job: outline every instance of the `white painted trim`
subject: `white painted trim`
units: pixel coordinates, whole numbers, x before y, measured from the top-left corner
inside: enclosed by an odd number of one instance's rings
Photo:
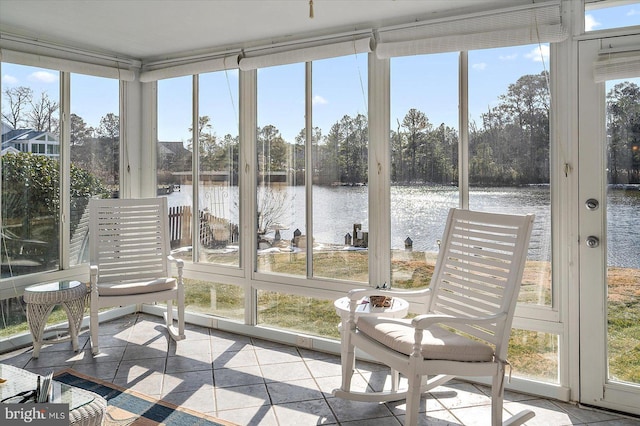
[[[140,83],[141,87],[140,92],[141,99],[140,112],[141,110],[140,125],[140,130],[141,138],[136,151],[131,145],[129,153],[130,166],[132,171],[131,190],[130,196],[133,198],[142,198],[153,197],[157,195],[157,163],[156,158],[157,154],[158,128],[157,98],[158,82],[151,82],[149,83]],[[133,179],[136,175],[139,179]]]
[[[256,191],[257,149],[256,145],[257,137],[257,70],[239,71],[239,97],[240,101],[239,116],[240,123],[239,134],[240,145],[239,162],[239,174],[240,226],[240,268],[244,270],[245,276],[242,282],[245,292],[245,324],[254,326],[257,322],[257,294],[255,289],[252,285],[253,275],[256,268],[257,238],[257,224],[253,217],[257,210]]]
[[[390,59],[379,59],[373,54],[368,54],[368,121],[369,125],[368,170],[369,257],[369,286],[375,286],[384,284],[391,285],[391,205],[390,186],[391,162],[389,145],[390,125]]]
[[[70,112],[71,106],[70,83],[71,77],[69,72],[60,72],[60,103],[60,124],[59,129],[60,133],[59,137],[60,161],[59,165],[60,169],[59,173],[60,179],[59,186],[60,218],[59,241],[60,265],[62,269],[68,269],[70,265],[70,198],[71,181],[70,176],[70,131],[71,127]]]

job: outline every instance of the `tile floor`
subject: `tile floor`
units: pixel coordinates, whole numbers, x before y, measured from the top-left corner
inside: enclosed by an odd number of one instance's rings
[[[168,338],[160,318],[143,314],[134,314],[100,325],[100,354],[92,358],[87,330],[82,333],[80,341],[83,350],[74,353],[69,342],[45,346],[38,360],[31,359],[31,347],[0,355],[0,362],[42,373],[70,367],[80,372],[159,398],[242,425],[316,425],[321,424],[386,426],[404,424],[404,402],[380,404],[352,402],[333,397],[331,391],[340,385],[340,360],[337,356],[191,325],[187,326],[187,339],[176,344]],[[489,425],[490,401],[486,388],[462,381],[435,389],[423,402],[420,425]],[[506,391],[504,409],[509,413],[516,413],[526,407],[535,411],[537,416],[526,425],[640,425],[640,419],[579,407],[575,405]],[[359,362],[353,383],[363,389],[368,385],[377,391],[388,379],[387,370],[375,364]]]

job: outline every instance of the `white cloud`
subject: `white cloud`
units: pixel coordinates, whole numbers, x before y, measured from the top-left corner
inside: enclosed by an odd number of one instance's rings
[[[472,65],[472,68],[476,70],[480,70],[481,71],[486,69],[487,68],[487,64],[485,63],[477,63]]]
[[[34,81],[36,81],[46,83],[51,83],[55,82],[59,79],[58,78],[57,74],[45,71],[38,71],[29,75],[29,80]]]
[[[586,14],[585,17],[585,31],[591,31],[601,25],[601,23],[597,22],[594,17],[590,14]]]
[[[11,85],[15,85],[19,83],[19,81],[16,77],[6,74],[2,77],[2,80],[3,84]]]
[[[515,52],[514,54],[508,55],[503,55],[499,56],[499,60],[506,61],[511,61],[516,59],[518,55]]]
[[[626,16],[631,16],[638,15],[640,14],[640,10],[634,9],[632,9],[627,12]]]
[[[319,105],[328,104],[328,102],[326,99],[319,95],[315,95],[312,100],[312,105]]]
[[[542,45],[538,47],[535,47],[532,51],[527,54],[524,54],[525,58],[530,59],[535,62],[542,62],[543,58],[548,64],[549,56],[549,45]]]

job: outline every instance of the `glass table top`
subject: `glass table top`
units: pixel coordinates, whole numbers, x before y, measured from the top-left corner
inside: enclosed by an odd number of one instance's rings
[[[7,398],[6,403],[20,402],[22,397],[10,398],[22,392],[36,389],[38,375],[19,368],[4,364],[0,364],[0,378],[7,380],[0,384],[0,400]],[[90,403],[95,400],[94,394],[86,391],[54,380],[52,383],[52,397],[50,402],[55,403],[68,403],[70,411]]]
[[[46,292],[66,290],[80,286],[82,283],[78,281],[72,280],[63,280],[44,284],[38,284],[26,287],[24,291],[35,292]]]

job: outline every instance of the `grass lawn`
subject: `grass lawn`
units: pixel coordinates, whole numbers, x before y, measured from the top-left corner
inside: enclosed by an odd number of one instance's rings
[[[608,342],[610,377],[616,380],[640,384],[640,270],[624,268],[609,268]],[[261,290],[258,295],[258,323],[274,327],[301,332],[307,334],[339,339],[337,326],[340,321],[333,305],[334,301]],[[554,383],[558,381],[558,336],[547,333],[513,329],[509,349],[509,359],[516,375],[533,378]],[[237,286],[185,279],[187,311],[225,317],[239,321],[244,321],[244,290]],[[327,252],[318,254],[314,260],[318,276],[339,277],[363,282],[367,280],[368,260],[366,252]],[[417,253],[403,253],[392,260],[393,277],[398,277],[394,283],[394,288],[422,288],[428,286],[436,256]],[[550,280],[551,272],[549,264],[544,262],[528,262],[519,297],[521,303],[551,304]],[[276,273],[305,275],[305,255],[275,254],[261,257],[260,268]],[[27,332],[28,327],[24,317],[11,322],[4,317],[7,311],[3,309],[3,322],[0,326],[0,339]],[[48,319],[48,324],[55,324],[66,321],[65,311],[57,307]]]

